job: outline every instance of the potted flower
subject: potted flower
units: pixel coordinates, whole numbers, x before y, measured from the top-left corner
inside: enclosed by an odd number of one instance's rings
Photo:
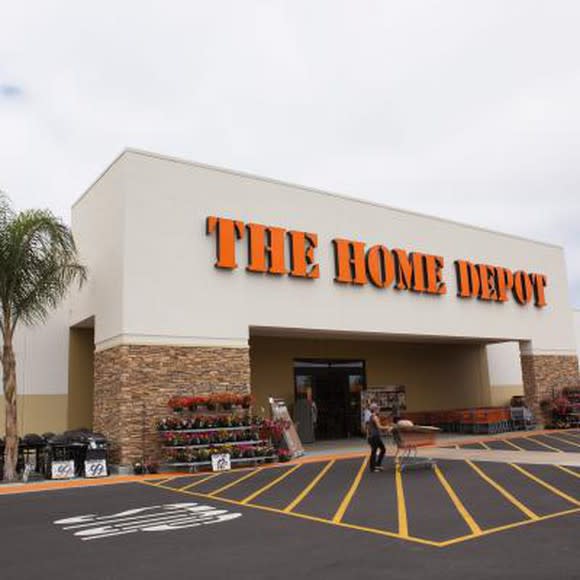
[[[177,396],[171,398],[168,402],[168,406],[175,412],[181,412],[188,406],[189,402],[187,397]]]
[[[254,402],[253,397],[252,395],[248,394],[243,396],[241,402],[242,408],[247,409],[249,409],[253,403]]]
[[[286,462],[290,461],[291,457],[291,454],[289,450],[282,449],[278,449],[277,453],[279,462]]]

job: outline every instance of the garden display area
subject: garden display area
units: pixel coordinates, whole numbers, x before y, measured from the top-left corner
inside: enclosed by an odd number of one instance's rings
[[[225,459],[228,465],[251,464],[289,460],[291,455],[282,447],[284,424],[281,420],[275,421],[254,415],[251,410],[252,399],[250,395],[237,395],[230,392],[206,396],[174,397],[167,402],[171,413],[158,421],[157,428],[159,432],[163,466],[172,469],[186,468],[191,471],[207,467],[215,467],[211,457],[218,456]]]

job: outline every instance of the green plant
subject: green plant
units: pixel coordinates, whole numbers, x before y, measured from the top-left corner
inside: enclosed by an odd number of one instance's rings
[[[8,198],[0,192],[0,327],[3,343],[2,365],[3,369],[3,385],[5,400],[6,428],[4,466],[4,479],[13,482],[16,478],[18,447],[16,394],[16,359],[13,346],[14,333],[19,323],[30,325],[43,323],[66,295],[71,284],[76,281],[81,285],[86,277],[86,270],[78,261],[77,251],[70,228],[48,210],[26,210],[16,214]]]

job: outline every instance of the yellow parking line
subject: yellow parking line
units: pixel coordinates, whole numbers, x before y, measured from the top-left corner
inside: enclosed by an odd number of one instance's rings
[[[563,437],[554,435],[552,434],[547,434],[546,432],[545,436],[552,438],[558,441],[566,443],[580,448],[580,443],[573,442]]]
[[[578,473],[566,467],[559,465],[555,465],[553,466],[580,479],[580,473]]]
[[[391,538],[404,540],[433,547],[442,548],[455,544],[465,542],[501,531],[535,523],[537,521],[542,521],[580,512],[580,508],[574,508],[551,514],[493,528],[486,529],[479,535],[471,534],[444,541],[436,541],[410,536],[404,537],[397,533],[384,530],[371,528],[343,522],[334,523],[330,520],[297,512],[285,512],[279,509],[255,504],[243,504],[239,501],[221,497],[211,498],[219,502],[229,504],[302,519],[324,524],[355,530]],[[208,494],[166,486],[160,486],[163,490],[204,498],[210,498]],[[136,483],[153,487],[159,487],[150,481],[144,480]]]
[[[547,448],[553,451],[562,453],[563,451],[560,449],[549,445],[541,441],[540,440],[533,436],[529,436],[525,438],[527,438],[531,440],[535,443]]]
[[[440,542],[438,546],[443,548],[455,544],[464,542],[472,539],[515,528],[528,525],[533,524],[539,521],[543,521],[580,512],[580,508],[572,508],[559,512],[550,514],[543,516],[539,516],[536,520],[529,519],[483,530],[481,536],[469,535],[463,536]]]
[[[254,476],[262,471],[260,468],[258,468],[237,479],[236,480],[225,485],[210,493],[208,497],[214,497],[218,494],[229,489],[242,482]]]
[[[483,532],[463,503],[457,495],[447,480],[438,466],[434,466],[434,470],[441,484],[449,496],[458,511],[474,535],[479,535]]]
[[[163,485],[176,478],[178,476],[173,476],[168,478],[160,480],[157,480],[155,484],[158,485]]]
[[[409,538],[407,513],[401,469],[397,466],[395,470],[395,477],[397,501],[398,519],[398,527],[399,535],[404,538]]]
[[[514,448],[519,451],[525,451],[523,448],[517,445],[508,439],[507,438],[505,439],[501,439],[502,442],[504,442]]]
[[[529,509],[502,486],[491,478],[470,460],[466,460],[466,462],[475,472],[500,493],[509,501],[529,518],[532,520],[537,520],[539,516]]]
[[[221,474],[219,473],[214,473],[212,474],[197,480],[193,483],[187,485],[181,488],[177,488],[180,490],[178,491],[183,491],[188,490],[204,482],[219,476]]]
[[[259,489],[240,501],[241,504],[246,504],[254,499],[269,489],[273,487],[279,483],[295,471],[302,465],[298,464],[288,469],[287,471],[277,478],[263,487]]]
[[[363,475],[368,463],[368,458],[365,458],[362,463],[358,471],[350,488],[347,493],[343,499],[332,520],[335,523],[341,522],[344,515],[362,479]]]
[[[483,448],[487,450],[491,450],[491,449],[487,444],[482,441],[479,442],[479,443]]]
[[[324,476],[328,471],[334,464],[337,460],[331,460],[301,493],[287,506],[283,510],[284,513],[288,513],[292,511],[312,490]]]
[[[439,542],[411,536],[403,538],[399,534],[385,530],[371,528],[343,522],[335,523],[330,520],[297,512],[287,512],[279,509],[252,503],[244,504],[238,501],[222,497],[217,497],[212,499],[232,505],[259,510],[291,517],[303,519],[334,526],[361,531],[390,538],[401,539],[424,545],[435,547],[439,547]],[[209,495],[192,491],[182,491],[176,488],[168,487],[162,487],[162,489],[175,492],[203,498],[210,499]],[[158,487],[146,481],[139,481],[140,484]]]
[[[563,492],[557,488],[539,478],[522,467],[518,465],[514,464],[509,464],[514,468],[529,478],[550,491],[555,494],[561,497],[571,503],[577,506],[580,506],[580,501],[579,501]]]

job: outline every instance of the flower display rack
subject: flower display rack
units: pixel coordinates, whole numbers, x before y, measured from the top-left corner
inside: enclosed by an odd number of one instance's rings
[[[211,466],[211,455],[229,453],[232,465],[254,464],[276,461],[278,456],[272,444],[269,430],[270,423],[252,415],[248,402],[248,398],[227,394],[216,395],[215,400],[210,397],[174,397],[168,402],[172,413],[159,421],[157,425],[162,451],[165,459],[164,466],[171,469],[185,468],[192,472]]]

